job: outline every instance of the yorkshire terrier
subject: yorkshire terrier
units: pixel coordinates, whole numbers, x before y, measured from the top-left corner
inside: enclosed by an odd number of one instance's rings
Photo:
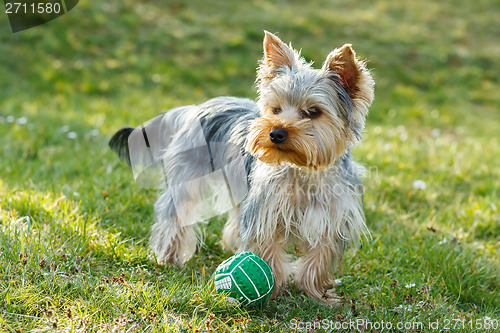
[[[353,161],[350,149],[360,140],[368,110],[374,96],[374,81],[364,62],[358,59],[349,43],[332,51],[327,57],[321,69],[315,69],[301,57],[300,53],[266,30],[263,44],[264,55],[257,72],[258,97],[256,101],[233,97],[215,98],[197,106],[184,106],[166,112],[153,124],[134,132],[134,128],[124,128],[117,132],[110,141],[110,147],[130,163],[134,163],[131,151],[133,132],[145,137],[146,147],[151,148],[145,129],[155,129],[157,146],[149,158],[159,157],[166,187],[155,205],[156,221],[151,230],[150,243],[159,263],[174,263],[181,266],[193,255],[200,240],[200,233],[195,224],[200,221],[200,202],[204,198],[199,180],[191,182],[189,186],[178,186],[182,182],[198,179],[240,157],[243,167],[243,176],[239,182],[244,190],[229,213],[228,220],[223,230],[223,247],[235,251],[250,251],[259,255],[269,263],[275,276],[274,297],[292,281],[311,297],[329,304],[335,303],[337,299],[331,288],[335,285],[334,270],[340,270],[347,245],[357,245],[362,235],[368,233],[362,208],[363,190],[361,179],[363,168]],[[218,149],[214,149],[214,143],[225,143]],[[208,162],[202,160],[208,155]]]

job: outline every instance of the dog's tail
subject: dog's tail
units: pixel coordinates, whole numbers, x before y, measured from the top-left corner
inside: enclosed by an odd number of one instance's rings
[[[109,142],[109,146],[112,150],[118,154],[119,158],[123,160],[130,166],[131,164],[129,148],[128,140],[131,134],[134,130],[134,128],[128,127],[124,127],[114,134]]]

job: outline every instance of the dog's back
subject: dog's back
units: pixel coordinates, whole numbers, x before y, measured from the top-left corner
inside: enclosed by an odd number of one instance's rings
[[[166,111],[139,127],[124,127],[114,134],[109,143],[110,148],[117,153],[119,157],[130,165],[137,159],[134,155],[140,155],[145,152],[133,151],[135,145],[130,141],[134,131],[143,137],[145,146],[152,149],[153,159],[170,158],[164,155],[172,142],[178,146],[176,151],[188,150],[201,145],[200,141],[207,143],[224,143],[240,147],[241,154],[245,155],[245,164],[248,172],[254,158],[244,152],[245,139],[248,131],[248,122],[258,116],[258,109],[254,101],[248,99],[232,97],[217,97],[199,105],[192,105],[179,107]],[[216,158],[211,155],[211,159]]]

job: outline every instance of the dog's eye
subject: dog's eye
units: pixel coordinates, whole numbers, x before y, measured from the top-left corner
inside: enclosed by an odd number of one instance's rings
[[[281,109],[277,107],[274,107],[272,110],[273,113],[275,114],[279,114],[281,111]]]
[[[320,116],[321,112],[319,109],[315,108],[311,108],[307,110],[306,116],[309,118],[318,118],[316,117]]]

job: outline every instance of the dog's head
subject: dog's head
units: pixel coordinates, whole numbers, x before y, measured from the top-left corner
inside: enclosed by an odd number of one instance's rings
[[[251,123],[247,140],[246,150],[263,162],[275,165],[287,163],[300,167],[314,170],[328,168],[359,138],[364,125],[369,106],[373,99],[374,82],[363,61],[358,60],[350,44],[346,44],[330,53],[327,57],[321,69],[315,69],[300,56],[299,52],[284,43],[276,36],[266,31],[264,41],[264,57],[258,70],[257,81],[260,116]]]

